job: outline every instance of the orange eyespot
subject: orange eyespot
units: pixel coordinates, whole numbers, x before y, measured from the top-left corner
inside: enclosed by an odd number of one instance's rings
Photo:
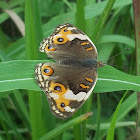
[[[65,103],[61,103],[60,105],[61,107],[65,107]]]
[[[62,38],[57,38],[58,43],[59,42],[63,42],[65,40]]]
[[[63,84],[51,82],[50,86],[50,90],[56,93],[59,93],[63,95],[66,91],[66,89],[64,85]]]
[[[64,32],[68,32],[68,30],[66,29],[63,30]]]
[[[59,87],[58,85],[54,87],[54,91],[57,92],[61,92],[62,91],[60,85]]]
[[[59,34],[68,35],[66,34],[71,34],[73,33],[69,30],[68,29],[66,26],[65,28],[61,29],[59,33]]]
[[[53,42],[56,44],[64,44],[68,41],[70,40],[65,36],[57,36],[56,38],[55,36]]]
[[[57,49],[53,47],[54,46],[46,45],[46,50],[49,51],[55,51]]]
[[[44,66],[42,69],[42,73],[47,76],[48,76],[52,75],[54,71],[52,67],[48,66]]]

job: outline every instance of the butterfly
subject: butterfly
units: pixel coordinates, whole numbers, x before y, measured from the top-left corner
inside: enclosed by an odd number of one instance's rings
[[[41,42],[39,50],[42,52],[46,53],[48,57],[53,58],[54,63],[40,63],[36,66],[35,71],[35,78],[38,85],[43,90],[47,97],[48,101],[50,105],[51,111],[57,118],[65,119],[69,117],[80,108],[87,99],[92,92],[95,86],[97,79],[97,68],[105,65],[102,61],[97,61],[97,50],[95,46],[88,36],[79,29],[71,24],[67,23],[62,25],[57,26],[52,34]]]

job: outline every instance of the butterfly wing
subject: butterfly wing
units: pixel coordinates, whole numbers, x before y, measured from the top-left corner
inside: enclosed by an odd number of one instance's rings
[[[66,24],[57,26],[53,34],[46,39],[43,40],[41,44],[40,49],[41,52],[45,52],[48,56],[49,57],[53,58],[56,62],[59,62],[65,59],[71,59],[71,58],[76,60],[83,59],[88,59],[92,58],[93,59],[97,59],[97,50],[95,46],[88,36],[86,35],[80,30],[74,26],[68,23]]]
[[[36,80],[42,90],[43,90],[47,97],[49,101],[52,113],[57,117],[60,118],[64,119],[69,117],[76,111],[78,110],[88,97],[92,91],[95,85],[97,78],[97,72],[95,69],[94,71],[90,69],[83,67],[74,67],[69,65],[65,65],[53,63],[41,63],[36,66],[35,74]]]

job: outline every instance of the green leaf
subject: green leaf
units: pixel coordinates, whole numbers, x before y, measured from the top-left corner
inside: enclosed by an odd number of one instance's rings
[[[99,44],[106,43],[111,43],[115,42],[118,43],[122,43],[129,46],[133,48],[135,47],[135,41],[132,39],[126,36],[120,35],[104,35],[98,40],[97,44],[99,41]]]
[[[126,127],[130,126],[134,126],[137,124],[133,121],[122,121],[120,122],[116,122],[116,127],[115,125],[116,128],[121,127],[123,127],[128,126]],[[110,123],[101,123],[100,126],[100,130],[105,130],[109,129],[110,125]],[[88,124],[86,126],[88,129],[95,130],[97,129],[97,124],[94,125]]]
[[[34,77],[34,73],[35,67],[37,63],[43,63],[52,62],[52,60],[15,60],[17,61],[12,61],[4,62],[0,63],[1,72],[0,75],[0,92],[2,92],[17,89],[27,89],[31,90],[40,91],[41,90],[37,84],[36,83]],[[110,66],[107,65],[103,67],[98,69],[98,74],[99,76],[94,92],[108,92],[122,90],[129,90],[140,91],[140,77],[127,74],[116,69]]]
[[[99,68],[98,70],[99,76],[97,84],[95,88],[95,92],[108,92],[122,90],[129,90],[140,91],[140,78],[139,76],[135,76],[127,74],[116,69],[112,67],[107,65],[107,66],[102,67],[104,68]]]

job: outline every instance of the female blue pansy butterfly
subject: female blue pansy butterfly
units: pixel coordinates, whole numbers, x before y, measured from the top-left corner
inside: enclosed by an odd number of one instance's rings
[[[95,46],[88,36],[84,34],[81,30],[71,24],[67,23],[67,24],[57,26],[54,32],[47,38],[42,41],[39,50],[46,53],[48,57],[52,58],[57,63],[41,63],[37,65],[35,71],[35,75],[36,81],[42,90],[43,90],[47,97],[50,105],[51,110],[54,115],[59,118],[65,119],[69,117],[80,108],[87,99],[91,93],[96,83],[97,79],[97,68],[104,66],[103,62],[97,60],[97,50]]]

